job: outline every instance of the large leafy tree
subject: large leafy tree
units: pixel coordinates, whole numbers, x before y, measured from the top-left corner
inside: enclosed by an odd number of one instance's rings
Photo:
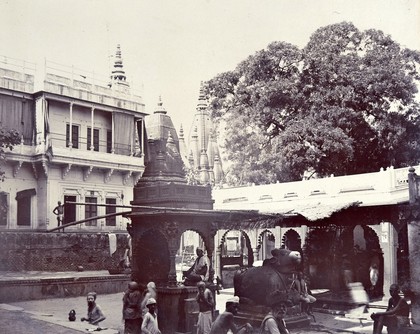
[[[419,52],[405,49],[382,32],[375,30],[360,31],[351,23],[344,22],[318,29],[311,37],[306,47],[302,50],[288,43],[278,42],[271,43],[266,49],[259,51],[242,62],[232,71],[220,74],[206,83],[206,87],[213,115],[224,128],[225,150],[228,159],[232,164],[229,171],[231,184],[251,183],[298,180],[309,170],[322,176],[334,173],[338,175],[376,171],[381,167],[392,165],[398,167],[416,163],[420,157],[420,134],[419,105],[416,99],[420,57]]]
[[[5,155],[5,150],[12,150],[14,145],[20,144],[21,140],[21,136],[19,132],[15,130],[8,130],[1,127],[0,128],[0,164],[3,163],[6,158]],[[0,170],[0,180],[3,181],[4,179],[4,171]]]

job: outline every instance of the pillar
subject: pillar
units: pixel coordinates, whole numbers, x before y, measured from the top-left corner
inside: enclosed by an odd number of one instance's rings
[[[282,230],[280,226],[276,226],[275,229],[275,248],[279,248],[281,247],[282,237]]]
[[[35,102],[35,112],[36,140],[36,147],[37,153],[43,153],[45,149],[45,113],[47,112],[45,106],[46,101],[44,97],[38,97]]]
[[[221,250],[220,245],[217,245],[216,249],[215,260],[215,276],[220,278],[222,277],[221,262],[220,264]]]
[[[95,150],[94,149],[94,112],[95,108],[93,107],[91,107],[91,136],[89,146],[91,151]]]
[[[255,261],[259,260],[263,260],[259,258],[259,248],[255,247],[257,248],[253,248],[253,252],[254,262],[255,264]]]
[[[410,286],[413,296],[411,303],[411,312],[412,320],[414,324],[420,324],[420,244],[419,240],[420,230],[420,215],[414,215],[418,218],[409,222],[407,226],[408,228],[409,255],[410,271]]]
[[[176,259],[177,247],[175,250],[173,247],[169,246],[170,260],[170,270],[168,276],[168,286],[176,286],[177,284],[176,266],[175,257]]]
[[[71,149],[73,145],[72,140],[72,131],[73,113],[73,102],[71,102],[70,105],[69,114],[70,112],[69,119],[70,117],[69,124],[69,132],[68,147]]]
[[[391,284],[397,283],[397,258],[396,251],[398,239],[397,234],[392,224],[384,222],[380,224],[379,239],[381,247],[383,251],[384,262],[383,283],[384,299],[388,300],[389,296],[389,289]]]
[[[111,153],[115,153],[115,113],[113,110],[112,114],[112,118],[111,135]]]

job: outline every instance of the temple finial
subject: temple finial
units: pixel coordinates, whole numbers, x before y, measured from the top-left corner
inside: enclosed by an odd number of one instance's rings
[[[165,108],[163,106],[162,98],[163,97],[159,96],[159,100],[157,104],[157,107],[156,107],[154,112],[155,114],[158,113],[166,114],[167,112]]]
[[[118,43],[117,48],[115,55],[114,69],[112,70],[111,77],[111,86],[117,85],[127,87],[129,87],[129,83],[126,81],[126,77],[125,72],[123,69],[123,61],[121,56],[121,52],[120,43],[119,45]]]

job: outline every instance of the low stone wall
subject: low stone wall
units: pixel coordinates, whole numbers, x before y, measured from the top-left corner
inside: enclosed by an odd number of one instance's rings
[[[85,277],[47,278],[9,280],[0,281],[0,291],[1,301],[4,303],[54,298],[60,298],[84,296],[90,291],[94,291],[99,294],[108,294],[121,292],[125,291],[131,276],[123,274],[119,275],[107,275],[94,277],[90,276]]]
[[[117,234],[101,233],[61,233],[23,232],[0,232],[0,271],[77,271],[81,266],[85,270],[116,270],[123,259],[124,255],[129,243],[128,238],[128,234],[124,233]]]

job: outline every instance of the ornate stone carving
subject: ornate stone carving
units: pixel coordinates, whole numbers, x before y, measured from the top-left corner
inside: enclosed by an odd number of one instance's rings
[[[142,176],[142,174],[140,171],[139,173],[135,173],[133,174],[134,178],[134,186],[136,185]]]
[[[109,182],[114,171],[114,169],[108,169],[106,173],[105,174],[105,183],[108,183]]]
[[[91,173],[93,169],[93,166],[88,166],[90,167],[85,168],[83,172],[83,180],[86,181],[87,181],[87,180]]]
[[[36,164],[35,162],[32,162],[32,167],[35,180],[36,179],[38,179],[38,173],[37,169]]]
[[[41,162],[45,176],[46,176],[47,179],[48,177],[48,161],[46,159],[42,159],[42,162]]]
[[[62,168],[62,179],[64,180],[70,171],[72,166],[72,164],[67,164],[66,166]]]
[[[123,184],[126,185],[127,185],[128,181],[131,177],[132,175],[132,171],[127,171],[129,172],[126,172],[123,178]]]
[[[175,222],[166,222],[164,223],[163,232],[164,234],[168,241],[169,240],[174,239],[179,237],[180,233],[179,227],[179,223]]]

